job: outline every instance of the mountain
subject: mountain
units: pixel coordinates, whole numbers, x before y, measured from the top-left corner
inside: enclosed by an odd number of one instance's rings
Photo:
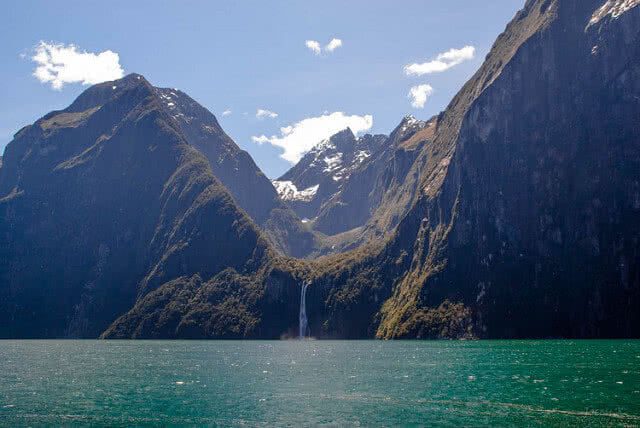
[[[640,330],[640,164],[640,1],[566,0],[529,0],[497,40],[480,69],[460,91],[440,117],[431,143],[424,145],[407,176],[418,180],[405,180],[396,192],[413,196],[408,210],[385,245],[319,278],[316,292],[321,296],[311,310],[312,328],[320,334],[341,333],[347,336],[375,335],[381,338],[430,337],[638,337]],[[359,324],[348,323],[357,312]]]
[[[191,143],[160,90],[153,87],[141,75],[130,75],[120,80],[96,85],[85,91],[67,109],[52,112],[18,132],[6,149],[0,176],[0,337],[96,337],[117,317],[132,307],[137,299],[169,282],[191,281],[195,275],[208,280],[220,274],[228,275],[259,271],[278,257],[263,234],[213,173],[209,162]]]
[[[301,223],[300,219],[280,200],[276,191],[268,179],[257,166],[249,154],[239,148],[233,140],[224,132],[214,115],[182,91],[169,88],[155,88],[156,93],[178,125],[186,140],[207,158],[214,174],[231,193],[239,205],[261,227],[277,250],[292,256],[302,257],[314,250],[315,238]]]
[[[640,0],[529,0],[497,39],[482,65],[440,115],[425,122],[407,117],[388,137],[369,142],[367,159],[358,160],[358,147],[365,147],[349,130],[337,134],[279,180],[282,194],[301,198],[290,207],[312,216],[305,227],[326,232],[322,245],[351,250],[306,261],[283,256],[257,224],[230,191],[216,175],[212,160],[218,159],[179,121],[175,100],[136,75],[90,88],[67,109],[51,113],[17,133],[5,152],[0,173],[0,337],[13,337],[198,338],[277,338],[295,335],[303,292],[311,335],[326,338],[415,338],[636,337],[640,336],[640,129]]]
[[[282,200],[295,210],[315,230],[332,237],[329,241],[333,246],[334,252],[356,247],[371,238],[380,238],[392,231],[408,208],[411,194],[397,193],[398,187],[408,179],[407,174],[424,145],[432,138],[437,124],[437,117],[422,121],[407,115],[389,136],[379,135],[365,135],[357,140],[349,129],[344,130],[317,145],[283,176],[274,182]]]
[[[309,219],[316,217],[323,204],[339,191],[345,181],[349,180],[351,173],[355,170],[369,157],[380,148],[386,140],[385,135],[365,135],[357,139],[348,127],[318,144],[305,154],[301,160],[282,176],[273,182],[282,200],[287,202],[300,217]]]
[[[378,207],[389,215],[373,214],[367,225],[397,223],[390,234],[347,253],[320,258],[315,264],[306,300],[311,334],[321,337],[435,338],[612,337],[638,337],[640,330],[640,166],[640,1],[566,0],[529,0],[495,43],[480,69],[466,84],[434,122],[427,138],[415,137],[422,143],[402,180],[385,193],[392,197]]]
[[[418,120],[412,116],[406,116],[387,138],[377,151],[373,152],[345,181],[337,193],[325,204],[321,208],[314,223],[317,230],[332,235],[343,233],[355,228],[360,228],[360,244],[364,239],[379,238],[392,231],[408,208],[407,203],[410,199],[408,194],[398,194],[397,190],[399,185],[410,179],[407,175],[424,145],[429,143],[437,124],[437,117],[426,121]]]

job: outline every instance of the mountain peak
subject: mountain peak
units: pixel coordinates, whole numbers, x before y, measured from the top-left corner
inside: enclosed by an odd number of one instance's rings
[[[139,87],[151,94],[153,86],[140,74],[131,73],[123,78],[94,85],[82,92],[70,106],[64,111],[71,112],[76,112],[85,111],[92,108],[101,106],[114,99],[120,96],[125,92]]]
[[[330,139],[339,138],[355,138],[355,136],[351,129],[348,126],[340,131],[331,136]]]
[[[115,82],[122,81],[127,81],[132,80],[130,81],[137,80],[135,81],[143,80],[147,81],[147,80],[143,75],[136,73],[130,73],[128,74],[122,78],[115,81]]]
[[[416,118],[413,115],[409,114],[405,115],[396,128],[391,132],[392,139],[397,141],[408,138],[412,134],[426,126],[427,122],[420,120]]]
[[[347,127],[317,144],[293,167],[273,183],[281,199],[289,203],[299,216],[311,218],[316,217],[322,205],[334,195],[349,178],[351,174],[379,149],[387,137],[383,135],[365,135],[359,138],[355,136],[351,129]]]

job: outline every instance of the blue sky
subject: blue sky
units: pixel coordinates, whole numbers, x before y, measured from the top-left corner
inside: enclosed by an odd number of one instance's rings
[[[282,148],[270,143],[299,144],[295,141],[282,140],[282,127],[292,126],[306,119],[342,112],[346,116],[371,117],[372,125],[367,132],[388,134],[406,113],[425,119],[444,109],[452,97],[479,66],[495,39],[524,2],[517,0],[492,0],[488,2],[473,0],[370,1],[173,1],[111,1],[107,3],[94,1],[45,2],[17,0],[3,3],[3,12],[0,16],[0,53],[3,59],[0,74],[2,89],[0,100],[0,152],[16,131],[52,110],[64,108],[88,86],[70,82],[58,90],[32,76],[36,64],[30,59],[40,41],[66,45],[75,44],[80,52],[98,53],[110,50],[118,54],[119,64],[125,73],[140,72],[154,85],[181,89],[212,111],[238,145],[249,152],[267,175],[274,179],[292,165],[280,156],[286,151],[291,161],[301,151],[301,147]],[[444,71],[420,75],[408,75],[403,68],[410,63],[423,64],[452,49],[460,49],[466,46],[474,46],[475,55]],[[429,94],[422,108],[414,107],[408,95],[412,87],[426,89],[429,84]],[[323,51],[318,56],[304,44],[309,40],[317,41]],[[323,48],[335,37],[343,44],[330,53]],[[258,108],[277,113],[277,117],[256,117]],[[255,143],[251,137],[266,137],[262,144]],[[316,128],[324,126],[325,122],[316,122]]]

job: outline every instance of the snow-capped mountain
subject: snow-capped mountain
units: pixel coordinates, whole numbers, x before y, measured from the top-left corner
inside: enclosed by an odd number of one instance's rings
[[[432,139],[437,123],[436,117],[425,122],[409,115],[404,117],[377,151],[373,152],[363,163],[353,170],[337,192],[319,209],[314,222],[314,228],[324,234],[333,235],[360,227],[365,226],[358,234],[359,238],[365,240],[369,237],[382,235],[393,229],[408,208],[409,198],[406,192],[398,192],[398,187],[406,178],[421,148]]]
[[[422,145],[432,137],[437,121],[436,117],[426,122],[407,114],[389,136],[381,135],[366,135],[357,139],[350,130],[346,129],[319,143],[285,174],[273,182],[281,199],[297,212],[300,217],[312,219],[313,229],[328,235],[334,235],[362,226],[370,220],[381,204],[388,203],[392,206],[384,211],[404,210],[405,201],[396,201],[394,195],[387,194],[406,175]],[[395,220],[383,222],[385,226],[375,226],[376,234],[383,233],[395,224]]]
[[[302,158],[298,163],[282,176],[272,182],[282,200],[287,202],[301,217],[314,217],[323,203],[333,196],[349,178],[352,173],[358,168],[374,153],[379,150],[387,139],[386,135],[365,135],[357,139],[352,131],[348,128],[319,143]]]

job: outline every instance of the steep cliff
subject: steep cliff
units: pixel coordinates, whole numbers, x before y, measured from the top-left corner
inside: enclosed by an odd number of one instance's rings
[[[430,315],[445,301],[459,302],[467,308],[477,335],[491,337],[598,337],[637,336],[640,332],[640,194],[640,9],[637,1],[530,0],[498,39],[480,70],[454,99],[441,120],[432,145],[426,147],[416,164],[422,167],[419,192],[413,208],[402,222],[391,246],[402,247],[412,259],[409,268],[381,309],[378,338],[426,336],[434,329]]]

